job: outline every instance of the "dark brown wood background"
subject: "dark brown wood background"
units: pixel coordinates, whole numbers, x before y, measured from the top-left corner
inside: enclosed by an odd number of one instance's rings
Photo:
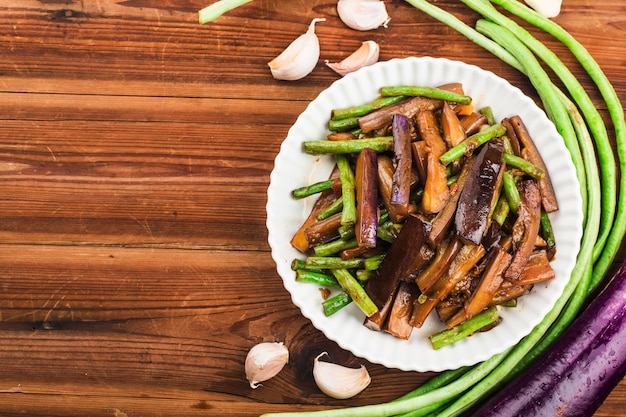
[[[391,370],[354,357],[326,339],[293,307],[270,258],[265,222],[266,192],[274,159],[289,128],[306,104],[339,77],[323,65],[324,60],[338,61],[356,49],[363,40],[374,39],[381,45],[381,59],[427,55],[462,60],[495,72],[536,98],[536,94],[524,77],[460,35],[399,0],[386,1],[392,20],[388,29],[357,33],[345,27],[337,17],[334,0],[256,0],[205,26],[197,23],[197,11],[210,0],[39,0],[0,0],[0,364],[0,416],[251,416],[269,412],[382,402],[401,396],[433,375]],[[625,45],[626,7],[622,0],[565,0],[558,21],[590,50],[615,86],[623,102],[626,97]],[[330,351],[333,359],[347,365],[366,364],[374,381],[364,394],[347,401],[330,400],[315,387],[311,373],[312,358],[322,350]],[[316,26],[322,49],[319,65],[308,78],[293,83],[273,80],[266,64],[305,30],[312,17],[327,17],[327,21]],[[291,350],[291,361],[279,375],[254,391],[243,376],[246,352],[259,341],[284,341]],[[626,416],[626,383],[621,383],[598,411],[596,416]],[[572,69],[587,88],[592,82],[558,42],[537,33]],[[436,2],[471,24],[477,16],[459,2],[444,0]],[[606,110],[597,92],[591,94],[606,118]]]

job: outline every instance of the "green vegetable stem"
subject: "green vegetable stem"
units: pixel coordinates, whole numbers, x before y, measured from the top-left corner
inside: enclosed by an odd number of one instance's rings
[[[383,136],[381,137],[367,138],[361,139],[332,141],[324,139],[307,141],[303,142],[303,146],[306,153],[313,154],[344,154],[357,153],[366,148],[370,148],[378,152],[389,151],[393,149],[393,137],[389,136]]]
[[[489,325],[494,323],[500,318],[496,307],[493,306],[452,328],[433,334],[429,339],[434,349],[439,349],[443,347],[454,343],[472,334]]]
[[[470,104],[472,100],[470,96],[459,94],[453,92],[438,88],[423,86],[389,86],[381,88],[380,92],[383,97],[396,96],[419,96],[448,101],[466,105]]]
[[[199,23],[204,24],[212,21],[216,19],[225,13],[253,0],[219,0],[214,3],[204,8],[199,11]]]
[[[405,99],[407,97],[399,96],[392,96],[390,97],[382,97],[365,104],[343,108],[333,109],[331,112],[331,121],[334,121],[344,119],[358,118],[374,111],[396,103]]]

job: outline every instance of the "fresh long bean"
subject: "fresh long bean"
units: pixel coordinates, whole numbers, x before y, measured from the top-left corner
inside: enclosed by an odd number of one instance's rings
[[[212,21],[229,11],[253,0],[218,0],[218,1],[204,8],[199,11],[199,23],[204,24]]]
[[[512,372],[528,363],[528,354],[539,341],[546,335],[554,339],[563,331],[564,327],[558,320],[563,310],[569,302],[580,282],[585,280],[585,276],[591,273],[591,259],[593,255],[593,249],[599,229],[600,217],[600,211],[599,200],[590,201],[589,207],[592,212],[588,217],[579,254],[577,258],[577,266],[572,273],[564,291],[550,311],[533,331],[514,347],[511,352],[494,371],[461,396],[442,412],[437,417],[449,417],[458,415],[480,400],[486,392],[490,392],[511,376]],[[521,62],[527,70],[527,74],[534,86],[550,87],[549,77],[539,63],[522,42],[515,38],[509,30],[498,25],[481,19],[477,24],[477,30],[497,40]],[[572,126],[568,116],[562,117],[562,100],[552,87],[540,91],[545,105],[551,108],[553,116],[560,116],[553,121],[558,125]]]
[[[513,14],[520,17],[532,25],[537,27],[556,38],[567,47],[586,71],[597,87],[607,105],[607,109],[615,130],[615,135],[620,174],[619,191],[616,204],[617,208],[614,222],[600,255],[594,266],[593,277],[590,287],[591,292],[599,286],[610,267],[619,249],[626,232],[626,122],[624,116],[624,108],[612,84],[596,61],[582,44],[563,28],[555,22],[540,15],[516,1],[508,0],[491,0]]]
[[[561,64],[557,55],[525,29],[512,19],[501,13],[486,0],[480,1],[463,1],[469,6],[490,20],[508,29],[519,39],[523,39],[524,44],[554,71],[555,75],[561,80],[578,105],[596,145],[603,188],[602,199],[602,217],[601,228],[594,251],[594,261],[599,257],[612,226],[616,209],[616,184],[617,180],[615,162],[615,156],[609,141],[607,130],[604,122],[595,105],[579,81],[566,66]]]

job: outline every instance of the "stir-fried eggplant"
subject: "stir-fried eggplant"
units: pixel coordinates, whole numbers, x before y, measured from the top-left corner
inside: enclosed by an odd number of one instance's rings
[[[402,281],[399,285],[396,293],[394,297],[390,312],[386,321],[383,329],[387,332],[401,339],[408,339],[410,336],[414,327],[410,322],[411,315],[413,310],[413,305],[419,294],[419,291],[414,283]]]
[[[394,139],[394,148],[395,170],[394,169],[390,201],[390,205],[394,207],[394,211],[397,215],[393,222],[399,223],[408,215],[410,199],[411,173],[412,168],[411,139],[410,128],[408,119],[404,115],[398,114],[394,114],[392,121],[392,135]]]
[[[534,165],[542,169],[546,174],[539,181],[539,187],[541,191],[542,201],[543,206],[546,212],[550,213],[558,210],[558,205],[551,179],[544,162],[529,133],[525,125],[519,116],[512,116],[510,120],[517,137],[524,147],[528,160]]]
[[[369,148],[365,148],[360,152],[356,162],[355,177],[356,184],[357,216],[356,230],[355,230],[357,241],[359,247],[372,248],[376,246],[377,240],[378,214],[378,186],[377,173],[378,169],[377,158],[377,153],[373,150]]]
[[[449,197],[449,190],[447,182],[447,172],[445,167],[439,160],[447,148],[439,130],[439,123],[433,111],[422,111],[416,115],[417,124],[421,138],[426,143],[428,151],[427,176],[426,177],[422,199],[422,208],[427,213],[437,213],[443,209]]]
[[[465,116],[461,116],[459,120],[467,137],[478,132],[482,127],[487,125],[487,120],[485,116],[478,112],[473,112]]]
[[[459,198],[455,219],[455,227],[457,235],[464,241],[479,245],[489,224],[491,211],[498,193],[498,189],[504,170],[504,164],[502,157],[504,150],[502,140],[492,140],[483,146],[476,158],[469,175],[472,179],[463,189]]]
[[[493,309],[494,305],[513,305],[537,283],[552,279],[555,275],[550,263],[556,247],[547,211],[557,208],[541,181],[549,180],[545,166],[520,118],[516,116],[496,122],[490,109],[475,110],[470,101],[460,104],[429,96],[405,98],[357,117],[361,131],[331,133],[324,147],[338,161],[330,181],[322,181],[320,194],[311,214],[294,237],[292,245],[304,253],[315,252],[303,265],[329,275],[354,274],[361,287],[359,301],[369,300],[378,310],[365,318],[364,325],[373,330],[386,332],[403,339],[409,338],[413,328],[422,326],[433,311],[446,326],[454,327]],[[386,137],[385,147],[345,146],[352,141],[376,144],[377,134]],[[447,93],[463,94],[462,84],[452,83],[441,87]],[[342,220],[354,208],[356,221],[346,222]]]
[[[541,208],[541,198],[538,185],[535,180],[523,180],[518,183],[518,187],[521,200],[518,212],[518,217],[513,228],[515,232],[513,234],[515,251],[510,265],[505,274],[505,278],[514,283],[519,277],[523,269],[535,247],[536,237],[539,231],[540,226]]]
[[[366,133],[389,126],[390,125],[394,114],[401,114],[407,117],[412,117],[419,112],[427,110],[432,111],[441,108],[442,101],[433,98],[419,97],[412,97],[400,102],[364,116],[360,117],[357,121],[362,132]]]
[[[341,213],[337,213],[327,218],[316,222],[315,222],[305,229],[304,234],[305,232],[306,239],[309,244],[314,246],[332,241],[339,237],[338,227],[341,225]]]
[[[367,292],[377,306],[380,308],[386,304],[393,295],[398,285],[407,271],[414,259],[418,254],[426,238],[430,225],[421,218],[415,215],[408,215],[398,236],[390,248],[380,265],[375,276],[368,280],[365,288]]]
[[[433,248],[437,247],[448,233],[453,223],[457,210],[458,202],[463,189],[470,175],[471,169],[474,163],[474,157],[470,157],[464,164],[456,182],[450,188],[451,192],[449,200],[442,210],[435,216],[431,222],[432,225],[431,232],[428,237],[427,242]]]

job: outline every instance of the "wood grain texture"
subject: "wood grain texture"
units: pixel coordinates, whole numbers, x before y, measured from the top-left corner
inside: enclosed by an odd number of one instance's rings
[[[353,356],[322,336],[290,301],[271,260],[265,225],[266,193],[273,161],[290,127],[309,102],[339,77],[322,63],[342,59],[369,38],[381,45],[381,59],[427,55],[456,59],[480,66],[506,78],[536,100],[536,93],[526,78],[449,28],[420,13],[402,0],[385,1],[392,19],[389,28],[363,33],[350,30],[339,21],[333,0],[256,0],[206,25],[197,24],[197,11],[211,2],[201,0],[49,1],[39,0],[0,0],[0,214],[0,364],[0,416],[254,416],[268,411],[311,410],[388,401],[414,389],[433,375],[388,369]],[[566,0],[557,21],[589,49],[614,85],[623,103],[626,98],[625,46],[626,8],[622,0]],[[311,373],[313,357],[326,349],[335,361],[351,366],[365,363],[373,378],[367,393],[346,401],[331,400],[316,388]],[[328,19],[315,27],[323,50],[313,74],[298,82],[280,82],[272,79],[266,64],[304,31],[314,16]],[[279,375],[254,391],[245,381],[243,365],[247,351],[257,342],[283,340],[291,351],[291,361]],[[529,28],[567,63],[586,88],[607,121],[607,108],[584,71],[556,40]],[[598,417],[626,417],[626,382],[621,383],[597,412]],[[478,17],[459,2],[444,0],[436,2],[470,24]],[[615,262],[626,258],[623,247]]]

